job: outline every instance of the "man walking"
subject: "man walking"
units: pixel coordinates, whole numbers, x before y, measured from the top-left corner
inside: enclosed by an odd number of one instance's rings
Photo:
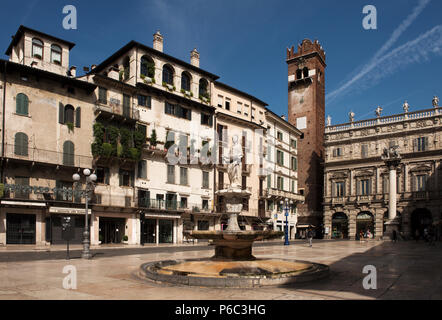
[[[309,242],[309,246],[312,247],[313,232],[310,228],[307,233],[307,237]]]

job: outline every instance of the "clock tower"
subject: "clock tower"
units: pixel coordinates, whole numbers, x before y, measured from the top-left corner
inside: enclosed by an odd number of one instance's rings
[[[305,197],[305,204],[298,206],[298,224],[311,224],[317,227],[323,223],[323,171],[325,116],[325,79],[324,72],[326,67],[324,50],[317,40],[313,42],[305,38],[298,46],[296,53],[293,46],[287,50],[288,78],[288,121],[304,133],[298,141],[298,161],[299,165],[298,176],[298,192],[303,193]]]

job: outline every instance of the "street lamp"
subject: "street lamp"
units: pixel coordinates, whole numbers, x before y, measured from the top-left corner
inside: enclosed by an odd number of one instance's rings
[[[94,188],[94,183],[97,179],[97,176],[95,174],[91,174],[91,170],[87,169],[83,169],[83,174],[86,178],[85,207],[85,228],[83,234],[83,244],[82,259],[90,259],[92,256],[90,252],[90,233],[88,219],[88,206],[89,194]],[[75,182],[80,181],[81,177],[77,172],[72,177]]]
[[[283,207],[283,211],[285,212],[286,221],[285,222],[285,240],[284,245],[289,245],[289,236],[288,231],[289,233],[288,226],[288,221],[289,211],[293,204],[293,202],[291,199],[290,202],[287,198],[283,201],[282,199],[280,202],[280,203]]]

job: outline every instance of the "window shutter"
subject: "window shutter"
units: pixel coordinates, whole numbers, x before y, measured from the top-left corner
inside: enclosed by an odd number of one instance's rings
[[[75,122],[75,126],[78,128],[82,127],[81,126],[81,107],[77,107],[76,111]]]
[[[209,117],[209,126],[213,126],[213,117],[211,114]]]
[[[342,195],[343,196],[345,197],[346,195],[346,182],[343,182],[343,186]]]
[[[359,197],[360,193],[360,185],[361,183],[358,179],[356,183],[357,189],[357,194]]]
[[[413,192],[417,191],[416,176],[414,175],[412,175],[411,183],[412,183],[411,189]]]
[[[64,118],[65,120],[64,111],[64,106],[60,101],[59,106],[59,122],[60,124],[64,124]]]
[[[367,192],[368,190],[368,195],[371,195],[372,185],[372,179],[369,179],[368,182],[368,189]]]
[[[417,138],[415,139],[413,139],[413,151],[416,152],[417,152],[417,147],[418,143],[417,142]]]
[[[187,119],[190,120],[191,120],[192,116],[191,118],[192,112],[189,108],[187,115]]]
[[[109,182],[110,178],[110,172],[109,168],[105,168],[104,171],[104,180],[105,184],[109,185],[110,181]]]
[[[428,137],[425,137],[424,140],[425,146],[424,150],[428,150],[428,139],[429,141]]]
[[[337,196],[336,189],[336,182],[333,182],[332,185],[332,196],[335,197]]]
[[[135,173],[133,170],[130,174],[130,186],[133,187],[134,187],[135,177]]]

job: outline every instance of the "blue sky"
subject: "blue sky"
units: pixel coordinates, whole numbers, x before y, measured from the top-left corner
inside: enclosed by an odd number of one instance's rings
[[[221,81],[253,95],[268,103],[271,109],[278,114],[287,113],[287,79],[286,48],[297,44],[306,38],[318,39],[326,51],[326,114],[331,114],[334,124],[347,121],[350,109],[356,113],[356,120],[373,117],[375,108],[379,105],[383,107],[385,115],[402,112],[402,102],[407,98],[412,110],[430,108],[433,95],[442,95],[442,0],[401,0],[391,1],[373,0],[353,1],[323,0],[312,1],[304,0],[276,1],[252,0],[225,0],[221,1],[201,0],[161,0],[91,1],[37,0],[21,1],[17,0],[2,3],[0,37],[0,46],[4,52],[20,24],[43,31],[76,43],[76,47],[71,51],[71,63],[79,68],[98,63],[131,40],[136,40],[151,46],[153,34],[158,28],[164,36],[165,52],[188,62],[190,52],[195,46],[201,54],[201,67],[220,76]],[[63,30],[62,25],[62,8],[69,4],[75,5],[78,11],[78,30]],[[369,4],[377,7],[377,30],[364,30],[362,26],[363,7]]]

